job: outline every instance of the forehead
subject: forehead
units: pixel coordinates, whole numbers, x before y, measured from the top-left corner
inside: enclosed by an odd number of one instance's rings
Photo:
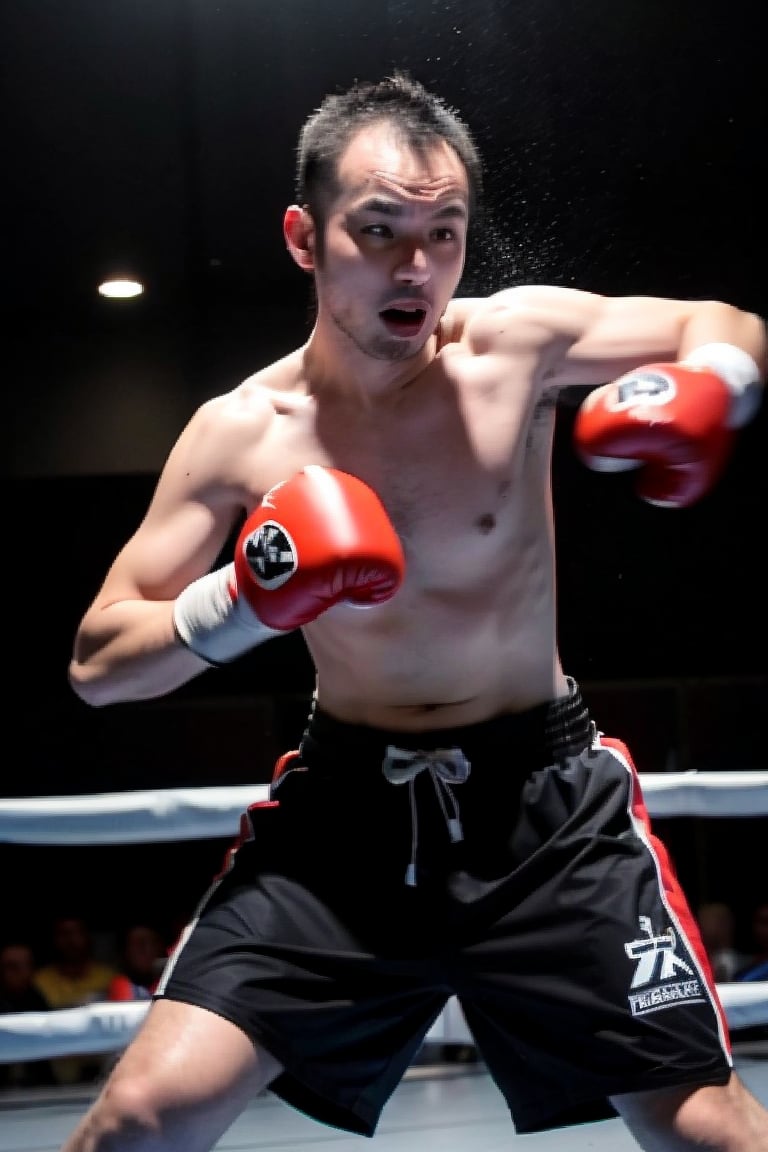
[[[458,155],[446,141],[439,139],[419,147],[409,144],[390,124],[368,126],[353,137],[339,159],[338,172],[341,199],[346,199],[369,194],[373,191],[386,191],[415,202],[434,203],[447,199],[468,200],[469,192],[467,173]]]

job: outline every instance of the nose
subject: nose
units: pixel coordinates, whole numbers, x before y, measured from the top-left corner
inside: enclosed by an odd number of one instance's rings
[[[413,243],[406,246],[400,255],[400,259],[395,268],[395,278],[399,283],[424,284],[430,279],[431,274],[428,257],[424,249],[420,244]]]

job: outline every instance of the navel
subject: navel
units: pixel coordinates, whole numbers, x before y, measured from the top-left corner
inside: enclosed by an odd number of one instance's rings
[[[405,705],[403,707],[415,715],[428,714],[435,713],[447,709],[465,705],[472,702],[475,698],[472,697],[456,701],[424,702],[414,705]]]
[[[496,525],[496,519],[494,515],[490,513],[487,513],[478,518],[476,525],[480,532],[485,535],[493,531]]]

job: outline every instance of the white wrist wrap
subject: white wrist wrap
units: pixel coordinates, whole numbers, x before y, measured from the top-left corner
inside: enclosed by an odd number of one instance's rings
[[[243,597],[232,597],[230,589],[235,584],[234,565],[230,564],[207,574],[187,586],[175,600],[173,611],[174,627],[182,643],[197,655],[211,664],[229,663],[247,651],[273,637],[287,634],[282,631],[272,629],[262,623]]]
[[[749,354],[739,347],[726,343],[711,343],[698,347],[686,355],[681,363],[696,368],[708,369],[717,375],[731,391],[732,401],[728,425],[732,428],[740,428],[751,420],[760,406],[762,393],[761,377],[757,364]]]

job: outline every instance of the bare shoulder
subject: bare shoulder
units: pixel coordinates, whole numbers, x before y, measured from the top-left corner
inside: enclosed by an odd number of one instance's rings
[[[228,392],[217,395],[206,401],[195,411],[185,432],[208,440],[213,435],[218,441],[244,435],[250,437],[261,434],[274,416],[275,408],[273,394],[257,374],[248,378]]]
[[[288,405],[296,388],[297,374],[293,365],[287,361],[267,367],[247,378],[235,387],[204,402],[193,414],[169,456],[168,469],[176,473],[182,472],[187,481],[197,480],[202,487],[228,485],[236,486],[243,481],[254,454],[258,452],[279,413]]]
[[[461,323],[461,338],[476,351],[521,350],[546,347],[576,341],[599,312],[604,299],[592,293],[558,286],[542,285],[520,285],[493,293],[485,298],[454,300],[456,320]]]
[[[445,347],[447,333],[452,339],[455,347],[471,357],[485,360],[493,372],[519,389],[522,379],[539,395],[556,391],[569,381],[561,379],[562,366],[575,342],[579,340],[597,313],[599,297],[586,293],[554,286],[524,285],[501,290],[483,298],[458,298],[450,302],[443,319],[441,347]]]

